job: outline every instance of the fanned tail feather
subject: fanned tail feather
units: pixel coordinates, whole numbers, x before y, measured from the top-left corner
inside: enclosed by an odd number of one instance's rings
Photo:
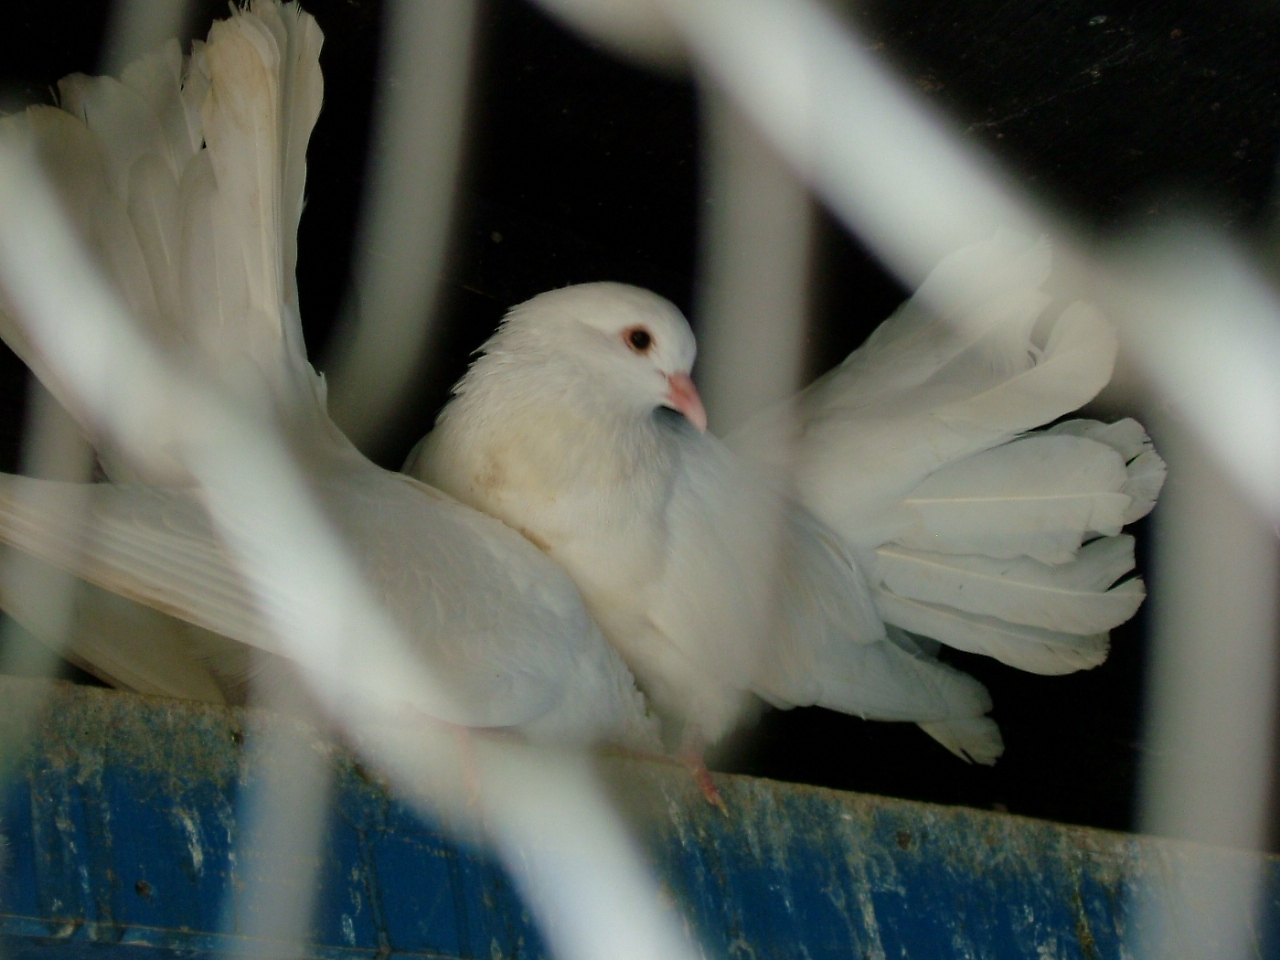
[[[994,764],[1004,752],[1004,743],[998,726],[994,720],[984,716],[966,719],[935,722],[920,722],[918,727],[956,756],[968,762],[989,766]]]
[[[46,175],[59,194],[69,217],[78,228],[87,251],[94,256],[140,324],[154,331],[161,325],[146,263],[122,201],[113,189],[107,158],[99,139],[80,120],[57,108],[38,106],[0,121],[0,135],[11,143],[31,148],[41,162]],[[72,415],[90,439],[95,440],[92,411],[87,410],[25,334],[9,306],[0,303],[0,335]]]
[[[37,106],[0,121],[0,137],[33,150],[87,249],[142,330],[160,347],[173,350],[254,402],[269,392],[277,412],[324,425],[322,383],[308,365],[297,313],[296,234],[303,203],[306,146],[322,100],[319,27],[295,4],[255,0],[250,11],[233,7],[230,19],[214,25],[208,43],[195,42],[188,58],[173,40],[125,68],[119,79],[74,74],[59,82],[60,108]],[[193,503],[143,503],[149,495],[137,488],[96,490],[87,515],[68,500],[65,516],[32,507],[33,489],[7,477],[0,498],[0,538],[96,585],[79,587],[73,612],[71,657],[106,680],[141,691],[204,699],[235,698],[260,660],[217,633],[260,646],[269,644],[237,578]],[[112,480],[166,485],[187,480],[180,465],[135,464],[96,429],[95,418],[28,339],[10,309],[0,302],[0,334],[79,424]],[[122,514],[149,509],[185,511],[189,537],[165,537],[163,527],[147,528],[147,543],[130,541],[144,530],[120,525]],[[53,631],[19,595],[0,599],[38,634]],[[64,488],[56,496],[73,499],[85,494]]]
[[[213,25],[209,44],[196,43],[186,59],[174,40],[125,68],[120,79],[71,75],[59,83],[62,108],[37,106],[0,121],[0,135],[33,148],[87,247],[137,322],[160,346],[177,347],[241,390],[265,383],[283,409],[314,413],[322,393],[305,357],[293,274],[305,176],[305,148],[323,96],[318,57],[322,36],[313,19],[294,5],[258,0],[250,11],[234,9],[230,19]],[[6,306],[0,304],[0,334],[74,417],[97,448],[113,479],[173,482],[176,475],[135,475],[94,429],[94,419],[29,342]]]
[[[888,640],[869,644],[847,644],[842,662],[827,664],[823,676],[819,678],[820,690],[813,703],[868,719],[894,721],[927,719],[941,721],[978,717],[991,710],[991,699],[984,686],[974,678],[922,653],[919,648],[891,635]]]
[[[211,82],[200,115],[213,187],[192,188],[192,208],[184,218],[193,228],[185,237],[183,270],[185,318],[217,371],[234,371],[248,363],[255,377],[264,378],[286,411],[299,406],[308,414],[318,405],[317,379],[306,361],[296,301],[296,232],[302,208],[306,143],[320,109],[323,91],[318,59],[322,36],[313,19],[296,8],[258,0],[251,9],[214,24],[203,52]]]
[[[877,608],[886,622],[926,637],[934,638],[951,647],[992,657],[1019,669],[1043,675],[1059,675],[1092,668],[1105,661],[1109,648],[1109,634],[1080,635],[1015,624],[995,618],[969,614],[951,607],[900,597],[887,591],[878,590],[873,593]]]
[[[1106,659],[1109,630],[1131,617],[1144,597],[1141,580],[1118,581],[1133,568],[1132,539],[1119,536],[1122,527],[1151,511],[1164,480],[1165,467],[1139,423],[1129,419],[1110,424],[1077,419],[1036,431],[1090,401],[1110,380],[1117,349],[1116,332],[1092,306],[1078,302],[1045,317],[1051,298],[1041,289],[1050,272],[1050,246],[1003,234],[947,257],[914,296],[843,363],[790,404],[753,420],[730,438],[736,449],[771,469],[784,466],[787,450],[775,438],[793,435],[770,426],[794,418],[794,486],[803,504],[840,535],[868,573],[877,610],[888,624],[1037,673],[1063,673],[1092,667]],[[952,749],[964,753],[934,730],[928,731]]]
[[[824,412],[870,410],[892,412],[897,402],[918,389],[961,381],[954,371],[968,369],[974,390],[984,383],[996,383],[1030,369],[1036,358],[1031,339],[1033,329],[1051,299],[1040,289],[1050,275],[1051,249],[1044,239],[1030,245],[1004,232],[987,243],[966,247],[942,261],[914,295],[839,366],[805,390],[800,400],[805,421]]]
[[[121,79],[70,75],[58,84],[63,109],[39,106],[0,121],[0,135],[32,147],[84,243],[135,319],[157,342],[168,345],[177,341],[179,315],[177,262],[180,216],[175,199],[180,175],[199,148],[199,133],[190,129],[183,101],[184,62],[175,40],[126,68]],[[95,441],[91,412],[83,409],[44,359],[35,351],[7,309],[0,312],[0,334]]]
[[[1115,335],[1094,311],[1077,304],[1059,318],[1043,351],[1036,350],[1028,337],[1019,339],[1028,364],[1009,375],[1001,338],[990,334],[935,372],[927,383],[877,400],[874,405],[851,411],[825,409],[814,419],[804,418],[803,442],[799,445],[797,487],[805,503],[852,544],[865,550],[894,537],[901,516],[894,509],[900,500],[936,472],[956,462],[996,447],[1087,402],[1109,380],[1115,353]]]
[[[1040,288],[1049,272],[1049,247],[1002,235],[949,256],[917,294],[841,364],[784,407],[762,414],[728,438],[733,448],[769,468],[784,466],[793,455],[795,488],[803,503],[862,555],[897,536],[904,518],[899,502],[935,472],[1059,418],[1090,400],[1110,379],[1118,346],[1113,328],[1092,307],[1080,302],[1068,306],[1050,323],[1042,316],[1051,300]],[[789,448],[775,438],[791,436],[773,422],[794,420],[800,430]],[[1036,332],[1047,327],[1042,347]]]
[[[1084,547],[1073,561],[1059,565],[1045,564],[1027,557],[1005,560],[979,556],[926,553],[888,544],[878,550],[875,577],[883,590],[901,597],[945,605],[972,614],[999,618],[1011,623],[1083,635],[1106,632],[1131,618],[1145,596],[1139,579],[1111,586],[1134,567],[1133,540],[1128,535],[1097,539]]]
[[[964,678],[973,697],[971,701],[944,718],[921,720],[922,714],[915,717],[920,728],[960,759],[985,765],[993,765],[1004,752],[1003,740],[997,722],[984,715],[992,708],[991,699],[984,687],[971,677],[944,665],[938,664],[943,670]],[[886,629],[889,643],[921,660],[936,662],[936,643],[930,639],[911,634],[890,624]]]
[[[1066,421],[1055,425],[1043,432],[1050,435],[1060,434],[1083,437],[1111,446],[1124,459],[1127,475],[1120,491],[1131,498],[1123,517],[1123,523],[1128,524],[1144,517],[1153,509],[1167,474],[1166,464],[1156,452],[1150,439],[1141,425],[1131,417],[1108,424],[1093,420],[1081,419]]]
[[[1128,477],[1123,460],[1112,447],[1081,437],[1032,435],[953,463],[932,474],[900,501],[901,526],[891,540],[914,549],[1007,558],[1028,556],[1049,564],[1064,563],[1074,556],[1084,539],[1091,534],[1114,535],[1120,532],[1131,498],[1123,492]]]
[[[283,53],[281,69],[282,102],[281,121],[281,250],[286,302],[297,310],[296,272],[297,250],[297,229],[303,209],[306,174],[306,150],[310,135],[319,114],[323,98],[323,77],[318,65],[323,36],[316,22],[295,4],[282,7],[259,3],[253,8],[272,28]],[[290,325],[286,333],[301,332],[297,325]],[[298,343],[299,355],[305,355],[305,349]]]
[[[1165,476],[1166,467],[1138,422],[1128,419],[1111,424],[1075,419],[952,464],[929,477],[901,502],[912,523],[899,537],[875,550],[874,594],[878,610],[888,622],[1035,673],[1056,674],[1091,668],[1106,660],[1110,630],[1131,618],[1146,595],[1140,579],[1119,581],[1134,568],[1133,538],[1117,534],[1123,525],[1143,517],[1154,505]]]

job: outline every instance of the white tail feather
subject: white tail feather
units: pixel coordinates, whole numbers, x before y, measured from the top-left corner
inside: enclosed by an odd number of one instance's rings
[[[910,646],[891,635],[889,641],[870,644],[847,643],[840,661],[827,663],[822,675],[818,677],[820,692],[813,702],[821,706],[869,719],[893,721],[929,719],[942,722],[980,717],[991,709],[991,698],[983,685],[972,677],[920,652],[914,643]]]
[[[1112,584],[1135,566],[1131,536],[1104,537],[1084,546],[1072,562],[1054,566],[1026,558],[1002,560],[985,557],[928,553],[887,545],[878,549],[873,581],[900,597],[953,607],[960,610],[1013,623],[1082,635],[1103,633],[1131,618],[1146,595],[1140,580],[1130,580],[1113,588]]]
[[[1038,673],[1063,673],[1095,666],[1107,656],[1107,630],[1133,615],[1144,592],[1138,580],[1106,589],[1133,564],[1128,539],[1081,546],[1095,536],[1114,537],[1124,526],[1151,511],[1164,479],[1165,467],[1139,423],[1074,420],[1028,434],[1090,401],[1110,380],[1117,350],[1116,332],[1093,307],[1077,301],[1050,322],[1042,316],[1052,299],[1042,289],[1052,267],[1050,245],[1003,233],[947,256],[915,294],[854,353],[792,402],[752,420],[729,437],[734,449],[770,470],[785,470],[793,452],[795,488],[802,503],[840,536],[859,562],[874,568],[877,609],[889,624]]]
[[[805,402],[812,411],[886,412],[885,398],[910,399],[913,391],[944,389],[954,398],[983,391],[1031,368],[1037,359],[1030,336],[1050,298],[1034,289],[1018,289],[1004,292],[963,315],[954,315],[954,322],[946,322],[914,298],[877,329],[860,348],[852,353],[841,365],[806,391]],[[888,413],[902,412],[896,405]]]
[[[796,445],[796,488],[804,504],[855,547],[866,551],[893,538],[892,506],[931,474],[957,460],[985,451],[1073,410],[1093,397],[1110,379],[1116,351],[1115,331],[1089,306],[1075,303],[1055,321],[1043,351],[1035,346],[1030,335],[1044,304],[1043,298],[1020,292],[985,305],[983,319],[955,329],[934,316],[931,326],[918,320],[918,306],[887,321],[888,333],[873,338],[842,365],[803,394],[795,410],[801,428]],[[756,460],[776,467],[783,453],[751,442],[785,435],[761,419],[734,434],[733,446]],[[900,322],[909,331],[900,336],[893,335]],[[917,347],[926,359],[910,356]]]
[[[970,678],[962,674],[974,684],[981,693],[968,715],[958,712],[945,719],[918,722],[920,728],[958,757],[968,762],[992,765],[1003,754],[1004,746],[998,725],[985,715],[991,708],[989,693]],[[934,661],[938,644],[932,639],[913,635],[893,625],[887,625],[886,634],[890,643],[923,659]],[[949,672],[959,673],[952,668],[945,667]]]
[[[213,183],[213,201],[207,208],[211,223],[191,215],[188,222],[198,222],[205,230],[188,236],[193,245],[206,238],[208,247],[187,262],[193,274],[205,271],[211,274],[192,286],[187,308],[200,309],[195,299],[212,293],[217,310],[194,324],[216,369],[232,368],[249,354],[265,372],[280,373],[283,335],[280,297],[283,273],[280,248],[280,123],[278,101],[280,53],[274,36],[259,18],[244,16],[213,24],[205,50],[211,78],[210,91],[202,107],[201,118]]]
[[[0,135],[16,147],[31,149],[41,162],[48,180],[58,191],[67,214],[78,227],[87,252],[96,259],[140,322],[155,329],[158,319],[149,281],[137,289],[137,278],[147,276],[146,263],[128,224],[128,215],[113,190],[106,156],[99,141],[79,119],[53,107],[37,106],[0,121]],[[93,415],[61,381],[42,354],[32,344],[6,304],[0,303],[0,335],[80,424],[87,437],[96,440]],[[134,279],[135,289],[127,290],[121,277]]]
[[[888,396],[898,396],[933,379],[943,367],[980,344],[989,376],[998,378],[1024,370],[1034,361],[1029,347],[1031,331],[1050,300],[1040,289],[1050,273],[1051,250],[1044,238],[1030,245],[1004,232],[989,241],[962,249],[939,264],[914,295],[837,368],[807,389],[802,399],[806,411],[854,410],[877,406]]]
[[[1053,326],[1046,347],[1033,366],[999,384],[934,411],[937,416],[954,426],[964,424],[988,434],[996,433],[1007,436],[1038,426],[1080,406],[1092,398],[1110,381],[1118,342],[1114,330],[1091,305],[1078,302],[1067,308]]]
[[[1048,564],[1064,563],[1073,557],[1083,540],[1094,533],[1110,536],[1119,533],[1131,498],[1122,492],[1128,477],[1122,457],[1111,447],[1082,437],[1032,435],[956,462],[930,475],[902,500],[904,527],[892,538],[904,546],[936,552],[967,553],[1006,558],[1029,556]]]
[[[234,389],[248,364],[254,381],[271,385],[286,407],[315,408],[319,389],[305,359],[292,275],[305,172],[305,146],[323,96],[318,59],[321,36],[314,20],[293,6],[258,1],[251,12],[234,10],[231,19],[214,25],[209,44],[196,43],[187,61],[173,41],[128,67],[120,80],[73,75],[60,83],[63,108],[35,107],[0,122],[3,135],[32,145],[85,242],[135,318],[159,344],[195,347],[212,372],[226,375]],[[114,459],[107,439],[95,434],[92,412],[82,409],[8,316],[2,316],[0,333],[75,418],[98,448],[112,478],[172,482],[176,476],[138,476]]]
[[[0,122],[0,134],[33,148],[87,247],[134,317],[158,345],[177,348],[253,398],[266,383],[283,409],[322,413],[321,389],[305,358],[293,275],[305,177],[305,149],[323,97],[318,58],[322,36],[314,20],[296,6],[255,0],[252,11],[236,10],[184,59],[175,40],[128,66],[119,79],[72,75],[59,84],[62,109],[35,107]],[[250,663],[232,644],[193,625],[263,646],[271,643],[197,504],[178,491],[171,495],[131,488],[96,488],[89,515],[70,504],[85,493],[71,488],[42,488],[34,505],[23,481],[6,477],[0,499],[0,535],[16,546],[106,589],[181,617],[185,624],[86,587],[80,590],[71,655],[101,676],[142,691],[217,699],[210,677],[241,683]],[[185,472],[147,467],[141,472],[96,431],[93,412],[82,407],[0,304],[0,334],[79,423],[113,480],[164,483],[185,479]],[[185,529],[128,520],[153,511],[181,518]],[[51,498],[68,498],[67,510],[35,509]],[[175,656],[174,650],[196,647],[194,657]],[[23,598],[3,598],[21,614]]]
[[[1122,490],[1132,500],[1123,517],[1124,524],[1131,523],[1143,517],[1153,509],[1167,474],[1165,462],[1155,451],[1152,442],[1141,425],[1130,417],[1110,424],[1089,420],[1072,420],[1057,424],[1044,432],[1050,434],[1064,434],[1084,437],[1107,444],[1115,449],[1125,461],[1128,476]]]
[[[886,622],[911,632],[934,638],[955,648],[989,656],[1016,668],[1037,674],[1058,675],[1095,667],[1106,659],[1110,641],[1106,633],[1086,636],[1009,623],[993,618],[978,616],[948,607],[900,597],[885,590],[874,590],[873,595],[877,608]]]
[[[968,762],[989,766],[994,764],[1004,752],[1004,745],[997,723],[986,716],[957,720],[918,723],[920,728],[957,757]]]
[[[84,122],[101,142],[113,172],[116,195],[127,197],[133,165],[144,155],[154,154],[161,158],[175,182],[190,156],[199,148],[199,141],[192,138],[181,96],[185,63],[176,40],[169,40],[157,50],[140,58],[125,68],[120,79],[73,74],[60,80],[58,86],[61,107]]]
[[[295,273],[297,257],[297,229],[303,209],[306,174],[306,150],[310,135],[320,112],[323,96],[323,77],[318,65],[323,36],[314,19],[304,14],[298,6],[272,7],[258,2],[253,10],[271,24],[268,10],[274,11],[277,37],[285,52],[282,65],[281,162],[281,243],[286,299],[296,310],[297,304]]]

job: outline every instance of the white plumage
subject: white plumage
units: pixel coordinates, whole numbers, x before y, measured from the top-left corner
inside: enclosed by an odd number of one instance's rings
[[[199,364],[240,400],[277,421],[307,473],[318,506],[346,543],[355,567],[430,670],[450,690],[453,713],[435,718],[469,726],[515,728],[533,739],[584,742],[607,738],[646,750],[656,746],[654,725],[623,661],[607,646],[568,576],[516,532],[416,481],[375,467],[349,444],[324,413],[324,383],[305,360],[294,277],[297,223],[302,210],[306,142],[321,105],[320,30],[296,5],[256,0],[250,10],[235,10],[185,59],[174,42],[127,68],[121,80],[73,76],[60,84],[63,108],[35,107],[0,123],[0,135],[33,146],[97,262],[145,331],[178,362]],[[112,681],[154,692],[213,699],[228,696],[250,668],[248,649],[279,653],[281,646],[255,605],[255,594],[301,604],[288,575],[248,588],[177,459],[140,461],[98,428],[98,419],[24,332],[22,318],[10,309],[0,316],[0,333],[84,427],[113,483],[81,486],[0,475],[0,540],[86,580],[71,613],[73,657]],[[33,613],[20,593],[1,599],[17,619]],[[351,623],[351,654],[359,656],[359,624]],[[128,371],[117,371],[120,389],[128,390]]]
[[[184,59],[175,43],[129,67],[120,80],[71,76],[60,84],[63,110],[38,106],[0,123],[0,135],[33,144],[92,252],[144,330],[175,357],[203,364],[237,396],[278,420],[312,473],[315,495],[387,609],[466,706],[451,722],[520,728],[533,737],[654,744],[652,723],[623,663],[603,641],[597,623],[692,749],[720,738],[760,699],[779,707],[813,703],[876,719],[914,721],[959,756],[992,763],[1003,748],[983,687],[934,658],[935,640],[1042,674],[1090,668],[1106,658],[1109,629],[1133,615],[1143,596],[1124,526],[1152,509],[1165,469],[1138,423],[1073,420],[1029,434],[1089,401],[1109,380],[1117,344],[1109,325],[1084,303],[1045,318],[1049,246],[1001,236],[948,257],[910,301],[843,364],[784,406],[756,418],[722,442],[701,432],[705,418],[689,377],[696,347],[683,316],[654,294],[612,283],[549,292],[512,311],[406,468],[528,537],[413,480],[376,469],[345,441],[324,412],[324,384],[305,361],[294,278],[308,136],[321,102],[318,28],[299,9],[266,0],[222,23]],[[123,453],[9,315],[0,315],[1,333],[85,429],[114,484],[87,487],[0,476],[0,540],[86,579],[72,612],[72,657],[103,677],[139,690],[212,699],[227,697],[252,666],[248,650],[279,650],[177,462],[137,461]],[[24,595],[0,598],[15,616],[40,626]]]
[[[1046,320],[1049,247],[1002,235],[948,257],[914,297],[845,362],[786,405],[757,417],[722,442],[704,432],[700,402],[685,387],[696,350],[689,327],[675,307],[651,293],[617,284],[589,284],[544,294],[512,310],[462,381],[436,427],[405,465],[410,472],[520,529],[570,571],[606,635],[627,660],[652,702],[695,749],[732,730],[757,697],[779,707],[815,704],[880,720],[912,720],[960,756],[992,763],[1003,749],[984,688],[930,655],[932,639],[1039,673],[1063,673],[1098,665],[1107,655],[1109,629],[1132,616],[1144,596],[1140,580],[1115,583],[1133,568],[1133,542],[1119,530],[1151,509],[1163,480],[1164,466],[1136,422],[1075,421],[1027,434],[1087,402],[1109,381],[1117,347],[1113,330],[1092,308],[1079,302]]]

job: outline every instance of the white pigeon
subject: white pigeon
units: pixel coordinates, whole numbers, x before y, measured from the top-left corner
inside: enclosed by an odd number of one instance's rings
[[[724,444],[705,431],[706,417],[690,376],[696,348],[690,327],[675,306],[650,292],[616,283],[594,283],[547,292],[511,310],[460,383],[434,429],[411,454],[405,470],[521,530],[571,573],[606,636],[624,656],[653,705],[694,753],[734,729],[758,698],[778,707],[815,704],[872,719],[915,722],[960,757],[991,764],[1003,750],[984,687],[933,657],[937,641],[1040,673],[1063,673],[1098,665],[1107,655],[1107,630],[1132,616],[1144,596],[1137,578],[1112,585],[1134,567],[1133,541],[1119,529],[1152,508],[1165,468],[1136,422],[1070,421],[1040,433],[1023,434],[1088,402],[1110,379],[1117,343],[1111,328],[1089,306],[1074,304],[1051,324],[1043,348],[1031,336],[1049,298],[1039,290],[1049,271],[1049,247],[1002,236],[951,256],[919,293],[840,366],[783,407],[749,422]]]
[[[255,0],[250,9],[236,9],[184,58],[175,41],[129,66],[119,80],[72,75],[59,84],[62,109],[38,106],[0,122],[0,135],[33,147],[91,253],[150,338],[179,362],[200,364],[245,403],[257,403],[275,418],[303,466],[317,502],[346,543],[366,582],[435,677],[444,681],[457,709],[439,720],[474,727],[511,728],[534,740],[582,743],[608,739],[644,751],[657,747],[655,726],[626,666],[602,637],[568,575],[512,529],[404,475],[377,468],[348,442],[325,414],[324,382],[306,362],[294,278],[297,227],[303,204],[306,144],[321,105],[320,30],[296,4]],[[71,619],[74,658],[112,680],[151,691],[215,699],[227,689],[226,671],[244,669],[246,649],[281,650],[180,464],[137,462],[95,427],[95,416],[23,329],[23,318],[10,309],[0,316],[0,333],[85,429],[113,483],[67,484],[0,474],[0,540],[97,586],[79,594]],[[21,620],[24,596],[2,598]],[[131,599],[177,618],[130,605]],[[256,588],[289,590],[287,581]]]

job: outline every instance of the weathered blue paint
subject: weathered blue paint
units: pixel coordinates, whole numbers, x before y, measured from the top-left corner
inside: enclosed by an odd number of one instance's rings
[[[701,935],[708,956],[731,958],[1120,958],[1139,900],[1165,900],[1181,918],[1201,907],[1187,891],[1215,870],[1242,863],[1242,855],[986,813],[727,777],[718,780],[732,815],[726,818],[702,802],[681,770],[656,763],[606,759],[601,769],[643,837],[658,876]],[[16,766],[0,815],[5,861],[0,873],[0,948],[10,960],[113,960],[126,957],[187,958],[244,948],[245,918],[232,912],[224,933],[224,896],[259,868],[251,853],[236,862],[237,798],[256,782],[244,751],[244,712],[59,686],[40,725],[19,733],[32,747]],[[407,812],[343,752],[311,737],[309,747],[329,755],[336,775],[333,809],[317,878],[321,895],[309,954],[324,958],[397,955],[484,960],[544,956],[542,941],[495,862]],[[38,688],[27,682],[0,679],[0,723],[13,732],[19,701]],[[1280,917],[1280,874],[1272,860],[1257,859],[1266,879],[1265,930]],[[1154,956],[1179,956],[1178,931],[1153,931]],[[1274,936],[1255,934],[1258,956],[1280,957]]]

